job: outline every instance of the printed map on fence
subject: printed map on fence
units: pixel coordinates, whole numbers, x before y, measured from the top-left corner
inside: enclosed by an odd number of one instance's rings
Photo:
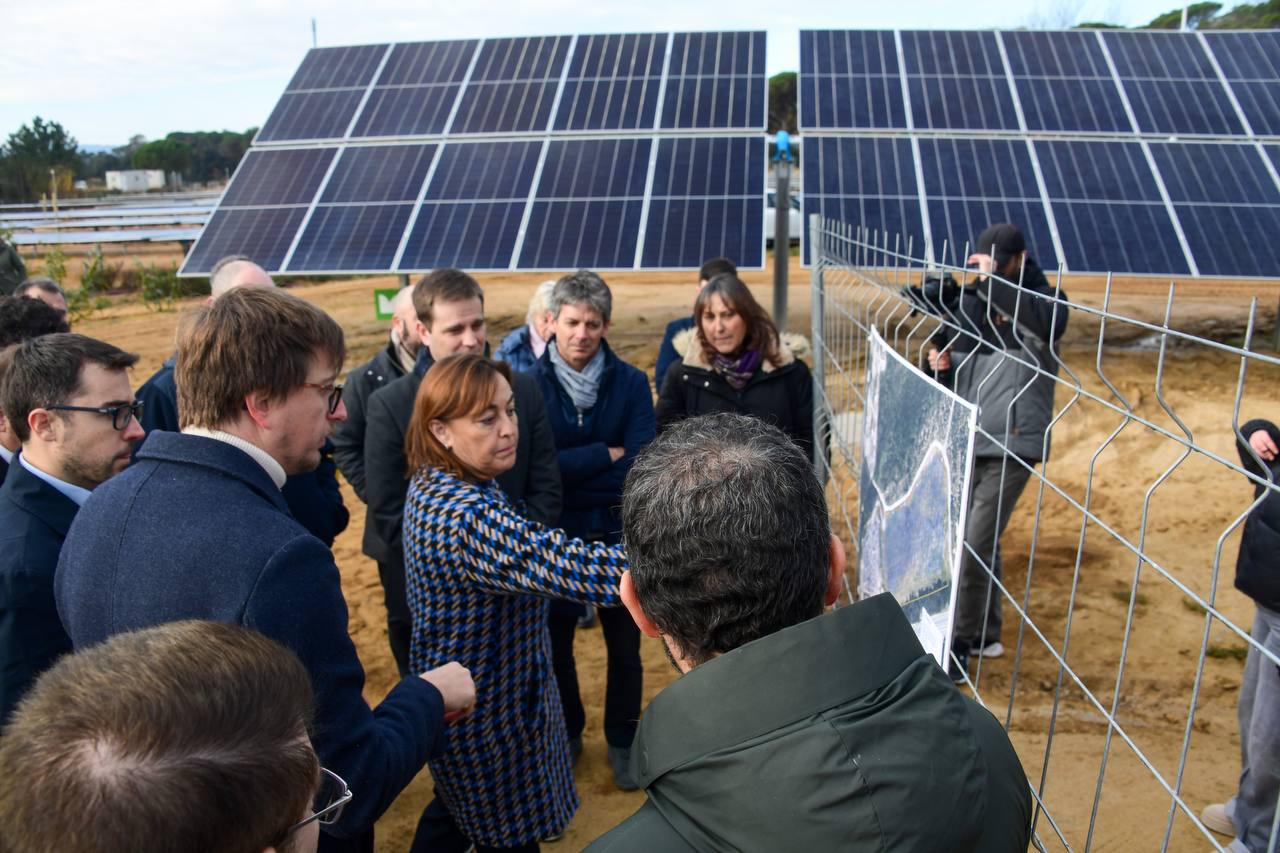
[[[942,663],[947,653],[953,615],[966,508],[977,409],[909,364],[873,330],[870,340],[862,439],[858,539],[858,598],[889,591],[903,607],[925,649]]]

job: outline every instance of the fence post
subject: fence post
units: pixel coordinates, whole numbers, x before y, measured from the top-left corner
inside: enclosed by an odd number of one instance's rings
[[[828,425],[826,415],[825,392],[825,362],[824,321],[825,302],[823,290],[823,277],[821,244],[823,240],[823,220],[820,214],[811,214],[808,243],[811,269],[811,340],[813,356],[813,424],[814,430],[813,465],[821,483],[827,482],[826,455]]]

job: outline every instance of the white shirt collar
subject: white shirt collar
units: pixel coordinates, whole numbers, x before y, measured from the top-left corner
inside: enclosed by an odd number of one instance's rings
[[[34,467],[23,454],[17,454],[18,461],[24,468],[34,476],[40,479],[72,501],[78,506],[82,506],[91,494],[90,490],[63,481]]]
[[[262,449],[238,436],[224,431],[207,429],[202,427],[187,427],[181,430],[182,434],[194,435],[224,442],[242,451],[251,457],[264,469],[278,489],[284,486],[287,476],[283,468],[272,456]]]
[[[0,445],[0,458],[7,464],[12,464],[15,453]]]

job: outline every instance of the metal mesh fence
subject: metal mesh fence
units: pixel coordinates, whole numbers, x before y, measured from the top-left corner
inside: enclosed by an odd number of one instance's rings
[[[1071,283],[1049,278],[1051,295],[1036,296],[1014,281],[1015,316],[1034,301],[1046,314],[1071,318],[1060,340],[1035,341],[1014,321],[997,356],[1019,366],[1026,379],[1001,413],[980,412],[977,440],[996,448],[1002,479],[1021,469],[1030,475],[1003,536],[963,546],[1003,611],[1002,656],[971,656],[964,683],[1009,729],[1035,799],[1033,840],[1040,850],[1226,850],[1231,840],[1208,829],[1199,818],[1204,805],[1223,802],[1237,791],[1241,762],[1236,712],[1247,655],[1268,668],[1280,659],[1251,636],[1255,603],[1232,588],[1242,528],[1251,511],[1280,489],[1240,428],[1252,418],[1280,419],[1280,361],[1259,332],[1274,322],[1253,297],[1234,314],[1215,309],[1216,325],[1196,321],[1207,303],[1186,298],[1174,282],[1136,295],[1109,276],[1068,295]],[[969,351],[954,345],[952,371],[962,371],[974,351],[998,349],[940,297],[923,303],[903,289],[949,273],[960,284],[974,271],[924,261],[922,247],[815,217],[810,224],[816,444],[831,448],[814,459],[826,480],[833,521],[851,556],[857,539],[859,464],[868,336],[873,326],[899,353],[928,372],[928,351],[970,338]],[[1028,457],[1026,438],[1015,439],[1016,407],[1030,403],[1033,383],[1050,381],[1054,390],[1043,462]],[[1003,574],[993,571],[997,552],[1002,554]],[[1278,847],[1273,826],[1269,850]]]

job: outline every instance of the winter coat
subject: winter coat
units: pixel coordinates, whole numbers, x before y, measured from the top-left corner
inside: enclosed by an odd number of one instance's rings
[[[740,391],[735,389],[707,363],[693,327],[675,336],[674,346],[683,358],[671,366],[665,375],[656,408],[659,429],[684,418],[712,413],[729,412],[756,416],[778,427],[795,441],[808,458],[812,456],[814,439],[813,426],[813,389],[811,373],[802,358],[808,353],[808,341],[800,335],[784,334],[779,345],[780,364],[775,367],[766,360]]]
[[[640,811],[586,848],[593,853],[640,851],[828,851],[1022,853],[1030,841],[1031,798],[1026,776],[1004,730],[990,712],[956,690],[919,641],[897,602],[886,592],[769,635],[697,666],[662,691],[646,708],[632,751],[632,773],[648,796]]]
[[[293,475],[288,478],[282,492],[291,514],[316,537],[331,547],[337,535],[345,530],[349,522],[349,513],[344,505],[337,477],[332,443],[327,441],[322,448],[320,463],[314,471]],[[174,378],[175,356],[169,358],[136,392],[136,398],[144,403],[140,423],[149,436],[154,431],[179,432],[176,383]],[[135,448],[133,457],[136,463],[145,440]]]
[[[280,491],[260,464],[243,451],[216,439],[159,431],[148,438],[136,463],[96,488],[75,519],[62,550],[54,582],[58,612],[77,650],[119,633],[184,619],[208,619],[243,625],[282,643],[297,655],[311,676],[316,708],[313,742],[322,764],[342,777],[357,793],[332,831],[340,837],[362,837],[435,751],[445,748],[444,705],[438,690],[415,675],[401,680],[373,712],[362,695],[365,675],[348,631],[348,613],[337,566],[329,549],[292,517]],[[322,852],[330,842],[322,835]]]
[[[20,284],[28,277],[26,266],[17,249],[4,240],[0,238],[0,296],[12,295]]]
[[[578,806],[563,715],[552,667],[547,620],[548,596],[602,606],[618,606],[618,582],[627,565],[621,548],[586,543],[520,515],[493,481],[477,485],[425,466],[412,479],[405,510],[406,577],[413,618],[411,661],[416,672],[456,660],[471,670],[476,686],[476,711],[450,726],[448,749],[429,763],[433,781],[463,833],[477,845],[513,848],[563,831]]]
[[[55,569],[65,537],[79,508],[74,501],[26,469],[15,455],[10,473],[0,489],[0,724],[4,723],[38,676],[60,656],[71,651],[72,643],[58,618],[53,591]]]
[[[656,422],[648,379],[642,371],[616,357],[604,340],[605,365],[595,406],[580,414],[556,375],[550,354],[554,338],[533,372],[542,393],[557,450],[559,469],[565,496],[559,524],[570,536],[616,544],[621,543],[621,498],[624,482],[637,454],[652,441],[656,433]],[[626,454],[615,462],[609,456],[609,447],[623,447]]]
[[[367,502],[364,461],[368,398],[376,391],[402,376],[405,372],[396,356],[396,343],[392,341],[375,355],[371,360],[351,371],[347,376],[343,392],[343,400],[347,415],[346,420],[335,427],[332,436],[335,462],[360,499]]]
[[[1058,365],[1056,347],[1068,323],[1067,307],[1034,295],[1054,296],[1054,290],[1037,264],[1029,258],[1024,263],[1021,298],[1016,288],[990,278],[963,289],[957,314],[968,334],[955,333],[951,340],[952,385],[957,395],[978,406],[978,429],[974,445],[974,457],[1002,457],[1008,451],[1027,461],[1042,461],[1048,457],[1048,428],[1054,414],[1054,395]]]
[[[1272,611],[1280,612],[1280,494],[1252,481],[1255,501],[1266,492],[1262,501],[1246,518],[1240,544],[1236,570],[1235,586],[1258,604]],[[1259,468],[1247,446],[1238,442],[1238,449],[1243,467],[1275,483],[1280,483],[1280,458],[1271,461],[1265,470]],[[1266,430],[1275,444],[1280,447],[1280,428],[1267,420],[1250,420],[1240,428],[1246,442],[1251,434],[1260,429]]]
[[[513,371],[527,373],[533,370],[538,360],[533,351],[531,341],[529,324],[525,324],[517,328],[504,337],[499,346],[492,356],[496,360],[508,363]]]

